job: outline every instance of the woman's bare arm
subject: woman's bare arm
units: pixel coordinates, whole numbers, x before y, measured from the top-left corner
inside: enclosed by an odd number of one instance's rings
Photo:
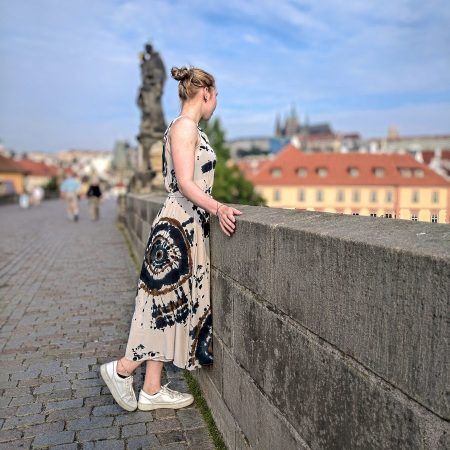
[[[179,189],[186,198],[208,212],[215,215],[217,210],[218,202],[202,190],[194,181],[195,150],[199,137],[198,130],[194,122],[190,119],[181,117],[172,126],[169,135],[171,149],[174,168]]]
[[[207,211],[211,214],[219,216],[219,223],[224,233],[229,236],[235,231],[235,214],[242,214],[242,212],[233,207],[222,204],[204,192],[194,181],[195,153],[196,146],[199,138],[198,130],[193,120],[180,118],[173,125],[169,133],[169,137],[171,145],[173,163],[179,190],[185,197],[198,206]]]

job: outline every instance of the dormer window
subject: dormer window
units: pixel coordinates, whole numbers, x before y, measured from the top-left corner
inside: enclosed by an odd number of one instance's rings
[[[305,167],[299,167],[296,172],[299,177],[305,177],[307,174],[307,168]]]
[[[322,177],[327,175],[328,173],[328,169],[325,167],[318,167],[316,170],[317,175]]]
[[[409,168],[399,168],[399,173],[400,171],[401,176],[407,177],[411,177],[412,175],[412,170]]]
[[[356,167],[349,167],[348,170],[349,175],[354,176],[358,176],[359,174],[359,169]]]
[[[271,175],[274,177],[280,177],[282,174],[281,168],[272,168],[271,171]]]
[[[385,169],[382,167],[374,167],[373,170],[373,174],[377,177],[383,177],[385,173]]]
[[[417,177],[423,177],[424,175],[424,170],[421,168],[418,168],[414,169],[414,175]]]

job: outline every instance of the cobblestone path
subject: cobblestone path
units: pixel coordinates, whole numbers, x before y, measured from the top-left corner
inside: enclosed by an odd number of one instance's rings
[[[116,404],[99,374],[99,366],[104,362],[119,358],[124,352],[134,305],[137,273],[122,234],[115,224],[116,204],[112,198],[102,203],[101,220],[92,223],[88,217],[86,200],[81,201],[80,221],[76,223],[67,220],[61,200],[45,201],[42,206],[24,210],[15,205],[0,206],[0,449],[29,448],[76,449],[214,449],[204,422],[195,406],[178,410],[162,409],[153,412],[125,411]],[[172,365],[166,365],[163,382],[171,381],[169,387],[184,391],[188,390],[181,372]],[[135,388],[137,395],[143,383],[145,363],[136,371]]]

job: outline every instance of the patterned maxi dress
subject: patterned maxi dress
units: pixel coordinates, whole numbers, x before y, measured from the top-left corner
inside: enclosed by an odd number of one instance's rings
[[[213,363],[212,342],[212,314],[210,300],[210,259],[209,236],[209,212],[196,205],[181,194],[176,180],[168,135],[171,126],[181,115],[170,123],[164,134],[162,159],[165,188],[168,195],[153,221],[145,252],[136,292],[135,309],[132,319],[125,357],[131,360],[148,360],[171,361],[178,367],[193,370]],[[216,155],[203,130],[197,125],[200,141],[195,150],[194,182],[207,194],[211,196],[216,162]]]

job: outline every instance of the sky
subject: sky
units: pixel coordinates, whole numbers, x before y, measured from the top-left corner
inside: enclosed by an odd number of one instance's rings
[[[139,54],[149,40],[162,57],[168,74],[163,97],[163,107],[167,124],[181,112],[176,82],[170,75],[170,68],[193,65],[214,74],[219,94],[217,107],[213,116],[220,118],[227,139],[273,135],[276,117],[285,118],[294,106],[301,123],[308,117],[309,123],[328,122],[336,132],[358,132],[366,138],[386,135],[388,127],[396,125],[402,135],[450,134],[450,9],[446,0],[322,0],[318,1],[258,0],[183,0],[39,0],[0,0],[0,144],[17,151],[57,151],[69,148],[103,150],[112,148],[116,139],[126,139],[135,146],[141,115],[136,103],[140,82]]]

